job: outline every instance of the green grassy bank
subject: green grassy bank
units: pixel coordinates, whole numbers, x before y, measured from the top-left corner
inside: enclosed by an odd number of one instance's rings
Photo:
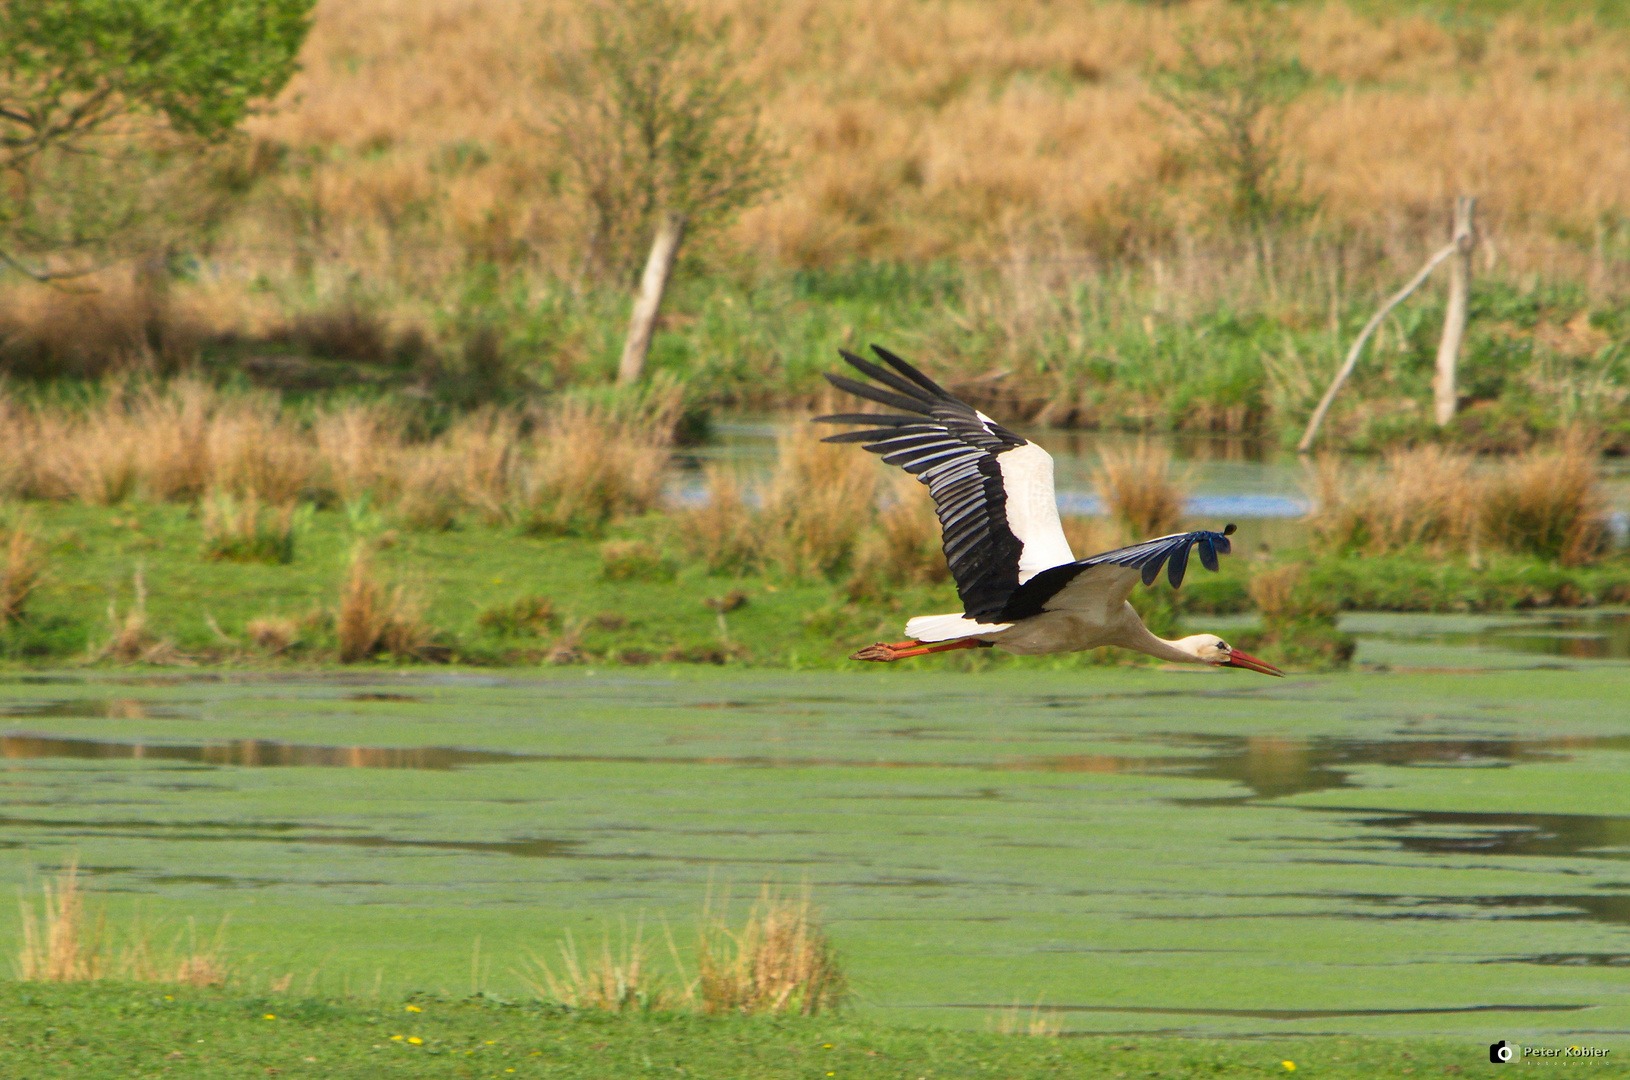
[[[118,985],[84,986],[5,984],[0,987],[0,1073],[12,1078],[93,1080],[117,1077],[304,1077],[589,1078],[653,1076],[869,1079],[983,1077],[1235,1077],[1288,1076],[1373,1078],[1478,1073],[1490,1068],[1483,1044],[1355,1039],[1197,1040],[1140,1036],[1060,1038],[904,1029],[850,1020],[703,1018],[673,1015],[611,1016],[477,998],[459,1001],[414,998],[405,1003],[244,996],[220,992]],[[1519,1075],[1560,1067],[1568,1077],[1622,1075],[1611,1053],[1604,1059],[1529,1062],[1507,1068]]]
[[[368,550],[384,604],[400,602],[417,612],[418,634],[394,659],[516,664],[577,661],[638,665],[655,662],[739,663],[792,667],[844,665],[849,651],[875,640],[893,638],[911,615],[959,608],[950,583],[885,586],[867,578],[713,573],[685,557],[669,516],[655,513],[613,528],[607,537],[533,537],[509,527],[468,522],[446,531],[397,530],[381,515],[316,511],[297,528],[289,563],[243,563],[206,558],[203,525],[195,507],[133,503],[113,508],[35,503],[23,514],[39,544],[42,572],[19,617],[0,624],[0,658],[34,664],[103,657],[171,662],[330,662],[338,656],[336,620],[349,559],[359,543]],[[1573,569],[1513,555],[1471,561],[1422,555],[1330,556],[1308,561],[1295,588],[1336,610],[1479,612],[1623,602],[1630,594],[1630,566],[1620,558]],[[1160,584],[1133,597],[1158,632],[1205,629],[1205,617],[1252,611],[1249,581],[1264,565],[1237,553],[1214,575],[1194,565],[1180,593]],[[1072,666],[1125,658],[1104,652],[1023,661],[992,652],[938,659],[955,667],[1018,663]],[[653,555],[645,560],[606,555],[631,539]],[[140,625],[134,649],[109,650],[133,618]],[[285,628],[275,642],[256,637],[255,622],[271,620]]]

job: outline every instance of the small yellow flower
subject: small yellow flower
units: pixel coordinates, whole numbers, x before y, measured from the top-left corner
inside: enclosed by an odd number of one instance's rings
[[[415,1005],[410,1004],[405,1007],[406,1011],[414,1013],[418,1013],[423,1012],[421,1008]]]
[[[1296,1066],[1293,1061],[1285,1060],[1280,1064],[1288,1071],[1296,1071]]]
[[[390,1036],[392,1041],[403,1041],[404,1036],[399,1034]]]
[[[823,1048],[828,1049],[832,1049],[834,1046],[834,1044],[823,1044]]]
[[[410,1044],[415,1045],[422,1045],[423,1039],[417,1036],[409,1036],[406,1041]]]
[[[169,995],[164,995],[164,1000],[168,1001],[172,1001],[174,1000],[173,996]]]
[[[276,1018],[275,1014],[267,1013],[269,1014],[265,1014],[263,1018],[267,1020],[275,1020]]]
[[[495,1045],[497,1040],[488,1040],[484,1042],[486,1046]]]

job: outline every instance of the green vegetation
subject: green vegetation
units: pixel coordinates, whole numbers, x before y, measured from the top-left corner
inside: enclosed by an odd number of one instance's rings
[[[816,1080],[833,1075],[864,1080],[1058,1077],[1119,1073],[1173,1078],[1291,1076],[1290,1061],[1297,1075],[1362,1079],[1476,1069],[1487,1057],[1482,1044],[1346,1039],[1278,1039],[1265,1042],[1206,1041],[1137,1036],[1061,1040],[1008,1035],[902,1029],[851,1020],[720,1020],[660,1014],[616,1017],[483,999],[445,1000],[418,995],[405,1004],[281,996],[260,997],[181,990],[165,995],[150,987],[2,987],[0,1007],[8,1019],[0,1039],[0,1071],[18,1077],[102,1080],[161,1068],[164,1076],[214,1078],[249,1073],[315,1078],[514,1077],[604,1078],[678,1074],[711,1080],[742,1076]],[[1617,1075],[1618,1065],[1571,1060],[1568,1076]]]
[[[0,656],[33,665],[100,656],[121,660],[327,662],[375,657],[494,664],[576,660],[638,664],[663,661],[844,668],[853,649],[895,635],[910,615],[957,608],[949,582],[892,573],[884,548],[860,550],[858,577],[841,560],[831,575],[737,562],[737,572],[710,573],[667,513],[622,521],[603,536],[530,536],[512,526],[462,518],[455,528],[424,531],[395,527],[389,516],[309,509],[299,516],[291,557],[232,561],[205,543],[209,516],[192,507],[134,502],[111,508],[38,503],[11,534],[0,524],[0,587],[11,581],[10,617],[0,618]],[[1290,551],[1275,566],[1300,567],[1298,593],[1319,597],[1318,610],[1489,612],[1630,602],[1630,566],[1618,559],[1572,568],[1521,556],[1441,557],[1417,547],[1385,557],[1340,552],[1299,562]],[[1252,581],[1264,571],[1237,556],[1215,574],[1195,568],[1176,594],[1162,583],[1133,597],[1158,633],[1205,630],[1207,616],[1256,610]],[[993,651],[934,660],[935,669],[1088,665],[1135,659],[1115,651],[1023,660]],[[365,577],[356,578],[352,559],[358,544],[368,553]],[[1321,666],[1335,658],[1276,654],[1295,663]],[[137,614],[140,633],[113,648]],[[912,548],[907,567],[939,556]],[[6,543],[19,547],[12,564],[5,561]]]

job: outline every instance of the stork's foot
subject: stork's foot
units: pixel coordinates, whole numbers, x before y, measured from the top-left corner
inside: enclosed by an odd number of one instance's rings
[[[858,651],[849,658],[858,661],[889,662],[899,659],[904,655],[916,655],[916,653],[907,651],[923,644],[917,640],[893,644],[877,642]]]
[[[893,644],[879,642],[860,650],[851,656],[853,660],[885,662],[933,653],[961,649],[985,647],[989,644],[974,638],[968,638],[943,644],[929,646],[920,641],[911,641]]]

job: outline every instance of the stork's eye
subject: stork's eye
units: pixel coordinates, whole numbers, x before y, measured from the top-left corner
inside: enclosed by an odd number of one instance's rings
[[[1216,647],[1220,650],[1227,651],[1231,651],[1231,647],[1224,641],[1218,640]]]

